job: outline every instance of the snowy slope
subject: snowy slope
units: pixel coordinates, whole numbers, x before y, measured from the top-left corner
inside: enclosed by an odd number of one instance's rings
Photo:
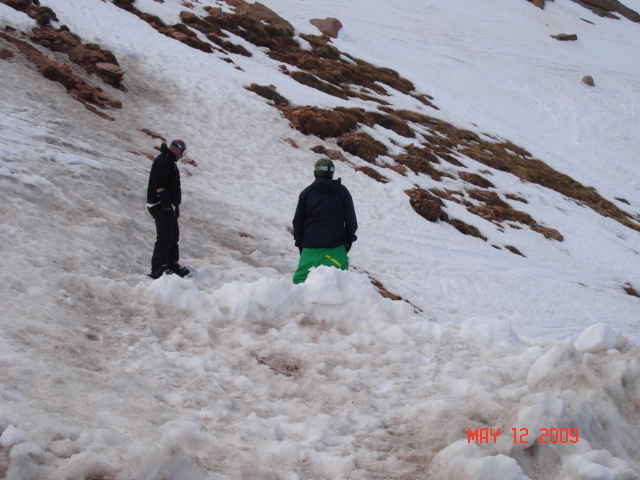
[[[87,110],[58,84],[45,79],[20,54],[0,62],[0,235],[5,262],[0,277],[0,475],[12,479],[387,478],[640,479],[638,436],[640,395],[639,335],[640,299],[625,293],[624,285],[640,290],[640,234],[548,189],[496,171],[490,176],[498,191],[515,192],[529,202],[520,208],[564,234],[562,244],[525,229],[500,229],[451,202],[446,209],[479,228],[489,241],[462,235],[448,224],[427,222],[412,210],[405,189],[436,186],[430,178],[384,172],[391,182],[383,185],[339,162],[338,172],[354,197],[360,225],[350,273],[318,268],[305,285],[290,284],[298,255],[288,231],[299,191],[310,182],[316,144],[335,149],[335,140],[302,135],[265,100],[244,88],[252,83],[273,84],[292,104],[372,108],[368,101],[338,99],[303,86],[281,72],[264,51],[236,37],[254,56],[206,54],[162,35],[139,18],[103,0],[42,0],[73,33],[112,51],[126,72],[124,92],[95,81],[124,107],[110,112],[112,123]],[[514,142],[554,168],[589,186],[634,216],[640,214],[639,164],[640,24],[600,18],[569,0],[554,0],[541,11],[525,0],[331,1],[264,0],[265,4],[292,23],[298,33],[318,34],[308,19],[337,16],[345,26],[333,44],[345,53],[397,71],[434,99],[437,111],[397,92],[392,99],[393,107],[414,109],[473,131]],[[155,231],[144,204],[149,159],[159,144],[139,129],[185,140],[196,165],[181,165],[184,201],[181,209],[182,261],[199,269],[194,279],[146,278]],[[173,25],[186,7],[176,0],[137,0],[136,7]],[[28,32],[36,22],[0,3],[0,25]],[[367,275],[410,302],[392,301],[378,296]],[[501,432],[496,441],[470,442],[469,430]],[[191,11],[204,16],[203,6],[229,6],[213,0],[199,0]],[[549,37],[559,33],[578,33],[579,42],[559,42]],[[379,128],[367,131],[388,144],[393,132]],[[589,73],[597,83],[592,89],[579,81]],[[479,172],[487,168],[467,158],[466,165]],[[640,0],[625,0],[625,5],[640,11]],[[354,166],[368,165],[362,159],[347,155]],[[508,252],[507,245],[516,246],[526,257]]]

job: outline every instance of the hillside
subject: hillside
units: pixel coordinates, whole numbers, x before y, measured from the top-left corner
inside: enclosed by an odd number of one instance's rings
[[[0,475],[10,479],[260,479],[381,478],[640,479],[638,436],[640,396],[640,188],[638,103],[640,88],[640,2],[463,0],[364,2],[270,0],[249,5],[242,1],[113,0],[1,0],[0,5],[0,212],[5,267],[0,274]],[[348,273],[321,267],[301,286],[290,282],[299,257],[289,230],[299,192],[312,181],[311,165],[325,154],[335,159],[338,175],[353,194],[360,226]],[[182,165],[181,259],[198,270],[194,279],[146,278],[155,232],[144,204],[148,171],[161,142],[184,138],[190,154]],[[331,17],[342,22],[336,36],[323,35],[309,20]]]

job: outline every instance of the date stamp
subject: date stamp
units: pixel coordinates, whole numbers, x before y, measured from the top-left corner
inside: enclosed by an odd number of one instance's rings
[[[531,441],[537,440],[541,443],[578,443],[579,439],[579,430],[576,428],[540,428],[537,437]],[[497,443],[498,438],[501,434],[501,428],[496,429],[492,428],[484,428],[468,429],[468,443]],[[529,443],[530,438],[530,432],[528,428],[511,428],[513,443],[519,443],[524,444]]]

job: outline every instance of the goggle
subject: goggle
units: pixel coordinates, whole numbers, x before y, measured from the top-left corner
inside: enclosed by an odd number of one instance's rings
[[[187,152],[187,148],[183,146],[176,142],[172,142],[171,145],[177,147],[182,153],[183,157],[186,156]]]

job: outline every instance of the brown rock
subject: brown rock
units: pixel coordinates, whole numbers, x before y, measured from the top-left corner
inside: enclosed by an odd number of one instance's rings
[[[175,39],[182,42],[186,41],[189,37],[187,34],[177,31],[174,30],[170,32],[170,36]]]
[[[401,175],[406,176],[407,168],[401,165],[397,165],[399,166],[392,166],[388,168],[390,169]]]
[[[325,149],[324,154],[332,160],[340,161],[344,162],[348,162],[348,160],[343,154],[340,150],[334,149]]]
[[[390,299],[395,301],[402,300],[402,297],[401,297],[390,292],[385,288],[381,282],[375,279],[371,278],[370,277],[370,281],[377,289],[377,291],[382,297]]]
[[[321,31],[320,32],[332,38],[337,38],[339,30],[343,27],[340,21],[334,18],[328,18],[322,19],[313,19],[309,22]]]
[[[10,50],[6,49],[0,49],[0,59],[6,59],[13,58],[14,54]]]
[[[442,176],[442,172],[433,167],[431,161],[423,155],[415,154],[410,154],[406,155],[401,155],[392,157],[397,163],[409,169],[416,174],[424,174],[428,175],[436,180],[440,180]],[[419,149],[413,150],[417,153]]]
[[[77,36],[68,31],[64,30],[61,30],[58,35],[62,42],[66,44],[71,47],[75,47],[81,43],[80,37]]]
[[[117,65],[111,63],[103,62],[97,62],[95,66],[97,70],[97,74],[107,83],[111,85],[119,85],[125,75],[125,71],[123,70]]]
[[[468,235],[480,238],[485,241],[487,241],[487,237],[483,236],[477,227],[470,225],[458,219],[453,219],[448,222],[460,232],[465,235]]]
[[[563,242],[564,238],[562,234],[561,234],[555,229],[535,225],[530,228],[539,233],[543,234],[546,238],[555,240],[559,242]]]
[[[273,85],[263,86],[253,83],[248,87],[246,87],[248,90],[253,92],[268,100],[273,101],[275,105],[285,106],[289,105],[289,101],[284,97],[277,92],[276,93],[277,88]]]
[[[208,6],[203,8],[205,9],[203,10],[207,11],[208,15],[213,17],[215,18],[219,18],[223,16],[223,13],[222,8],[218,7],[214,7]]]
[[[594,80],[592,76],[588,75],[587,75],[582,78],[582,82],[589,86],[595,86]]]
[[[235,8],[235,12],[238,14],[245,14],[255,19],[271,24],[285,27],[290,33],[294,32],[293,26],[287,21],[281,17],[272,10],[259,2],[252,4],[247,3],[245,0],[225,0],[227,4]]]
[[[160,139],[164,142],[166,142],[166,140],[159,134],[155,132],[148,129],[140,129],[138,130],[155,139]]]
[[[578,38],[576,34],[559,34],[557,35],[552,35],[551,37],[560,41],[576,41]]]
[[[188,23],[189,21],[198,20],[198,17],[192,12],[185,11],[181,11],[179,15],[181,21]]]
[[[60,83],[68,90],[77,89],[76,77],[66,72],[64,68],[59,65],[54,64],[50,64],[43,67],[39,70],[42,75],[49,80],[54,81]]]
[[[535,6],[539,8],[544,9],[545,4],[545,0],[533,0],[534,7]]]
[[[106,72],[110,74],[121,78],[125,72],[117,65],[111,63],[105,62],[96,62],[96,68],[101,72]]]
[[[295,141],[289,137],[284,140],[293,147],[297,149],[299,148]]]
[[[384,184],[389,183],[388,179],[379,173],[374,168],[367,166],[358,167],[354,170],[361,172],[379,182]]]
[[[4,0],[1,2],[12,8],[16,10],[22,11],[26,11],[26,10],[30,5],[31,7],[31,0]]]

